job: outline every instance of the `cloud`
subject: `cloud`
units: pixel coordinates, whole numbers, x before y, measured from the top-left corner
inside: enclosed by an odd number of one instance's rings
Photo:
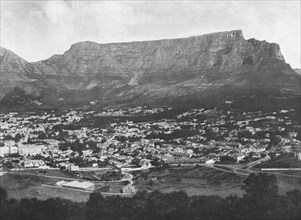
[[[253,38],[279,43],[286,60],[294,67],[300,67],[300,1],[192,1],[71,1],[1,1],[1,45],[15,52],[29,61],[34,61],[47,58],[55,53],[62,53],[69,48],[72,43],[89,40],[101,43],[112,42],[147,40],[185,37],[213,32],[242,29],[246,38]]]

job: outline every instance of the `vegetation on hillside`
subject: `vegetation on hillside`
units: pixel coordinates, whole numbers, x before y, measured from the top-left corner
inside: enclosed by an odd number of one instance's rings
[[[144,191],[138,193],[131,198],[113,196],[104,198],[98,193],[91,193],[89,200],[85,203],[76,203],[66,200],[58,198],[42,201],[35,199],[23,199],[19,201],[12,199],[8,199],[5,190],[0,189],[0,219],[4,220],[8,219],[11,220],[16,219],[20,220],[51,219],[61,220],[62,219],[89,220],[104,219],[108,220],[119,219],[143,220],[160,219],[172,220],[191,219],[300,219],[301,215],[301,192],[297,190],[290,191],[284,196],[279,196],[275,176],[261,173],[259,174],[250,174],[248,178],[244,181],[243,188],[245,192],[242,198],[235,195],[231,195],[225,198],[214,196],[198,196],[188,197],[186,193],[181,191],[163,194],[158,191],[148,193]]]

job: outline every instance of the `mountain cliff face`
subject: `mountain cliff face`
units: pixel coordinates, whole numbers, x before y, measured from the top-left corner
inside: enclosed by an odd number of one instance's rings
[[[18,105],[18,103],[13,103],[12,96],[17,93],[27,97],[24,101],[18,100],[25,103],[19,103],[20,104],[32,104],[39,103],[36,101],[41,100],[43,93],[48,92],[48,94],[55,93],[60,90],[54,85],[50,84],[46,78],[36,73],[36,69],[34,65],[26,61],[7,49],[1,48],[0,49],[0,98],[1,102],[4,99],[14,105]],[[2,106],[4,103],[1,103]]]
[[[30,64],[10,51],[3,48],[1,48],[0,59],[1,64],[0,67],[0,100],[7,93],[11,91],[15,87],[23,87],[27,92],[34,93],[38,94],[39,92],[33,84],[37,82],[37,79],[32,75],[34,67]]]
[[[299,74],[301,74],[301,69],[294,69],[295,72]]]
[[[286,64],[278,44],[253,39],[245,40],[241,30],[233,31],[216,33],[193,37],[178,39],[138,42],[101,44],[93,42],[81,42],[72,45],[70,49],[61,55],[55,55],[46,60],[29,64],[23,60],[15,71],[10,62],[4,62],[1,66],[6,76],[18,73],[22,70],[20,75],[28,77],[25,70],[34,75],[29,79],[35,79],[39,78],[46,79],[48,83],[56,86],[68,94],[69,99],[77,98],[107,100],[152,100],[156,99],[182,97],[219,89],[225,86],[229,86],[234,89],[266,89],[296,91],[300,92],[300,76]]]

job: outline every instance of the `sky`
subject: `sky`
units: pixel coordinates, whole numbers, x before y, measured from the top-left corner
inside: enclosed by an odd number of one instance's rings
[[[100,43],[150,40],[179,38],[199,35],[216,32],[242,29],[245,39],[254,38],[271,42],[278,43],[287,62],[294,68],[301,68],[300,48],[301,22],[300,14],[301,0],[291,1],[287,0],[277,1],[249,1],[223,1],[219,0],[211,1],[103,1],[79,1],[39,0],[33,1],[23,0],[0,0],[0,33],[0,45],[14,52],[26,60],[31,62],[46,59],[55,54],[61,54],[70,48],[71,44],[82,41],[94,41]]]

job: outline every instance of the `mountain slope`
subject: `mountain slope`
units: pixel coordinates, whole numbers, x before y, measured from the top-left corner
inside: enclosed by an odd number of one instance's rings
[[[47,93],[49,94],[56,93],[60,90],[54,85],[50,84],[46,78],[36,73],[36,69],[34,65],[26,61],[12,52],[6,49],[1,47],[0,60],[0,92],[1,108],[4,105],[8,105],[12,106],[16,105],[41,105],[38,104],[41,100],[43,94]],[[14,100],[15,97],[18,100]]]
[[[301,69],[295,69],[293,70],[299,74],[301,74]]]
[[[104,103],[119,102],[150,102],[169,99],[175,101],[179,98],[192,97],[205,98],[223,91],[246,91],[270,90],[300,93],[300,77],[285,61],[281,53],[279,45],[253,39],[245,40],[241,30],[232,31],[216,33],[193,37],[177,39],[137,42],[100,44],[93,42],[81,42],[74,44],[63,55],[55,55],[46,60],[29,64],[25,63],[16,68],[15,74],[28,69],[33,79],[42,79],[54,88],[59,89],[63,97],[68,97],[68,104],[96,99]],[[53,104],[57,101],[54,97]]]

